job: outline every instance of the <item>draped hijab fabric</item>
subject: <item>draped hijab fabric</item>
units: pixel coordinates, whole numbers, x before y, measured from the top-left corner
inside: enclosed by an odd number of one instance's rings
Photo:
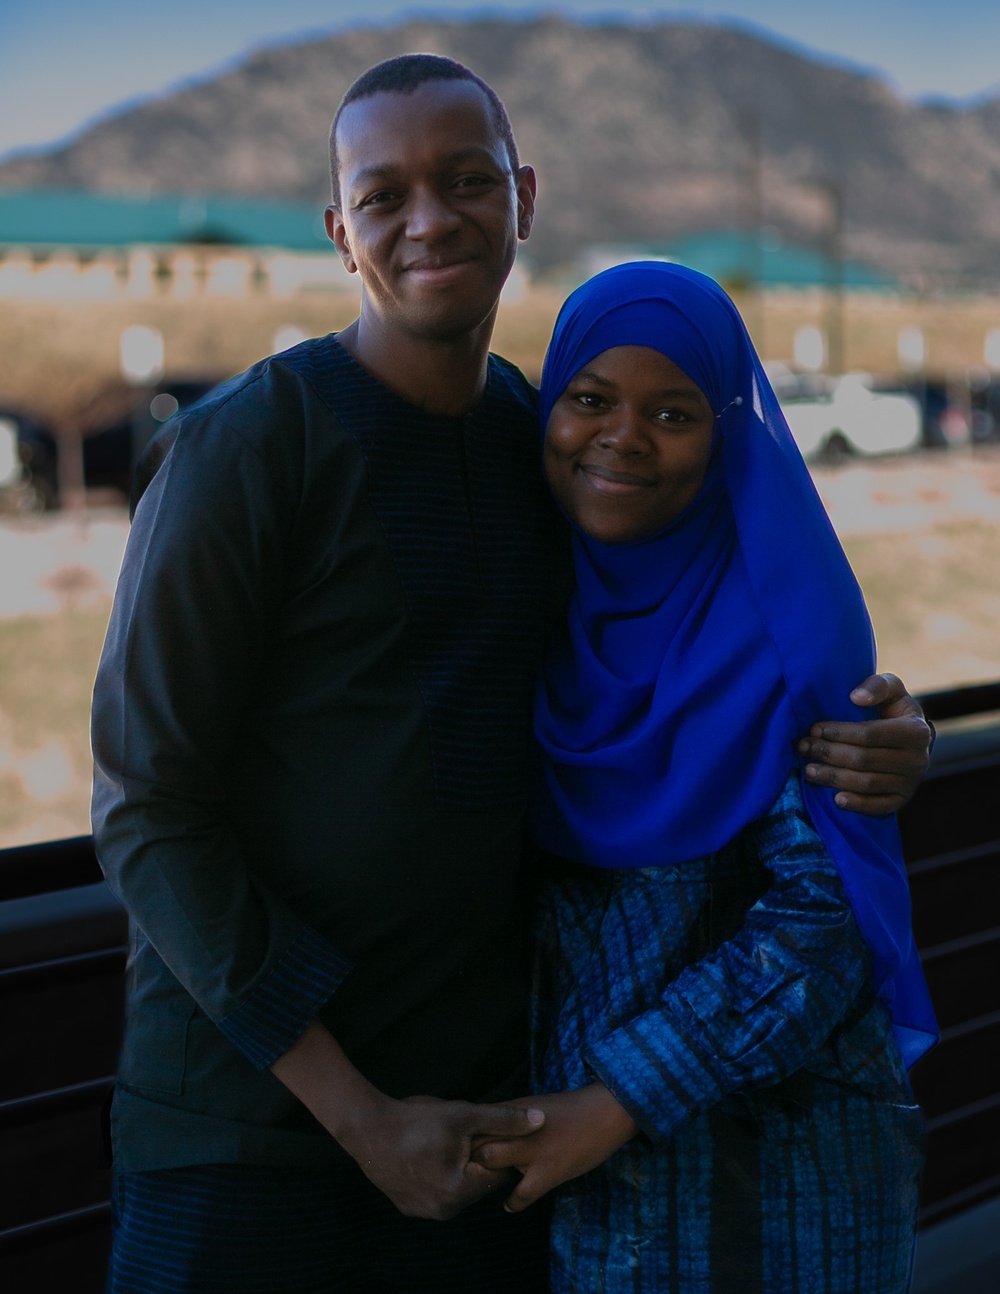
[[[704,484],[691,505],[662,531],[640,541],[608,546],[573,528],[576,585],[564,631],[546,659],[536,698],[535,725],[540,761],[533,815],[536,840],[553,853],[602,868],[673,866],[714,853],[770,808],[796,760],[793,742],[819,719],[864,719],[868,715],[847,701],[851,689],[874,670],[874,640],[862,595],[737,311],[719,285],[692,270],[658,261],[616,266],[573,292],[560,313],[545,361],[541,394],[542,426],[575,373],[605,351],[622,345],[648,346],[669,358],[702,390],[717,415],[713,453]],[[874,954],[877,991],[890,1004],[904,1060],[911,1065],[936,1039],[936,1026],[911,933],[909,893],[895,819],[862,817],[836,808],[831,790],[802,782],[806,809],[840,870],[858,925]]]

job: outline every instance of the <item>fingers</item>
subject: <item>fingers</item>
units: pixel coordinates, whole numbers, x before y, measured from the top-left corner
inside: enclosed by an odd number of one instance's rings
[[[809,737],[796,742],[797,751],[809,761],[804,768],[805,781],[813,785],[836,789],[835,801],[839,808],[872,816],[881,816],[897,812],[912,798],[929,763],[931,729],[922,718],[871,721],[865,724],[820,723],[813,728]]]
[[[473,1137],[482,1136],[504,1138],[523,1137],[535,1132],[545,1123],[545,1115],[542,1110],[534,1107],[523,1108],[516,1105],[470,1106],[465,1121],[467,1135]]]
[[[850,693],[850,698],[854,704],[861,706],[878,705],[881,717],[885,719],[906,718],[916,718],[922,721],[924,717],[922,707],[907,691],[903,682],[893,674],[871,675]]]
[[[509,1213],[514,1214],[524,1211],[544,1195],[555,1183],[547,1183],[542,1173],[528,1169],[504,1202],[504,1210]]]
[[[812,785],[831,787],[836,790],[835,803],[841,808],[875,817],[897,812],[912,795],[913,778],[875,773],[854,772],[829,765],[807,764],[804,771],[806,779]]]
[[[524,1163],[525,1153],[523,1142],[519,1139],[486,1142],[476,1147],[472,1153],[471,1160],[478,1165],[495,1171],[521,1167]]]
[[[463,1208],[488,1194],[509,1188],[512,1175],[509,1170],[496,1170],[486,1167],[470,1160],[465,1171],[465,1181],[462,1194]]]
[[[903,791],[908,786],[911,792],[928,766],[928,753],[926,749],[901,751],[888,748],[870,749],[811,740],[797,744],[798,751],[807,759],[806,780],[818,785],[827,785],[846,790],[871,793]]]
[[[895,751],[911,755],[925,755],[930,743],[930,727],[922,717],[913,716],[908,718],[881,719],[862,722],[822,721],[813,725],[807,736],[800,739],[797,748],[800,754],[817,758],[829,758],[834,746],[845,748],[836,752],[836,757],[846,759],[851,757],[847,748],[864,748],[872,750]]]
[[[905,793],[910,781],[906,774],[891,774],[861,770],[853,770],[833,765],[808,763],[805,768],[805,778],[811,785],[831,787],[836,790],[855,794],[891,796]]]
[[[900,679],[895,675],[887,673],[869,676],[853,689],[850,695],[852,701],[859,706],[892,704],[902,699],[908,695],[905,687]]]
[[[865,816],[888,816],[899,812],[911,797],[902,794],[890,796],[873,796],[854,794],[847,792],[838,792],[834,798],[837,808]]]
[[[510,1174],[492,1171],[471,1162],[465,1166],[461,1182],[457,1184],[449,1184],[448,1189],[432,1195],[425,1193],[415,1202],[409,1195],[388,1196],[404,1216],[420,1217],[427,1220],[448,1221],[489,1194],[504,1191],[510,1184]]]

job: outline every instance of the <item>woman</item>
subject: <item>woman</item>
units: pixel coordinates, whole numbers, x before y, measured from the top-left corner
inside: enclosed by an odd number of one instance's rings
[[[577,584],[565,632],[544,669],[535,715],[541,765],[534,829],[552,867],[539,918],[536,1084],[546,1126],[523,1143],[492,1143],[478,1151],[480,1162],[522,1170],[508,1207],[518,1210],[557,1185],[552,1226],[554,1291],[799,1291],[834,1294],[902,1294],[909,1285],[923,1135],[905,1070],[932,1042],[936,1028],[910,934],[908,894],[894,821],[842,814],[829,791],[807,785],[792,765],[794,737],[823,715],[843,713],[842,696],[873,667],[873,642],[864,603],[735,307],[713,281],[678,266],[652,263],[618,267],[584,285],[562,308],[541,384],[546,470],[555,497],[573,525]]]

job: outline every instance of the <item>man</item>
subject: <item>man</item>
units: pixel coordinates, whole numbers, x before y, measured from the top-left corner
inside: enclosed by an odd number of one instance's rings
[[[504,110],[493,92],[463,67],[435,56],[407,56],[372,69],[349,90],[334,121],[328,231],[348,269],[364,280],[362,314],[347,330],[260,363],[178,418],[149,458],[95,692],[95,835],[104,870],[133,915],[128,1025],[113,1113],[117,1225],[110,1290],[528,1291],[545,1288],[544,1217],[507,1217],[499,1206],[503,1178],[469,1162],[474,1136],[530,1134],[542,1116],[495,1103],[525,1092],[524,973],[518,891],[532,676],[559,605],[564,574],[559,527],[541,484],[534,394],[518,372],[487,353],[500,290],[533,217],[534,174],[519,162]],[[901,688],[870,679],[868,701],[893,700],[902,717],[867,726],[828,724],[811,753],[838,758],[847,807],[894,808],[926,761],[926,726]]]

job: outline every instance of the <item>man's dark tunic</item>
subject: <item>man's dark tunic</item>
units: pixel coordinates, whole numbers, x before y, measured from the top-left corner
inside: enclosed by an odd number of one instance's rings
[[[104,872],[133,915],[128,1024],[113,1119],[116,1164],[128,1171],[216,1161],[300,1165],[336,1163],[343,1152],[267,1069],[317,1014],[368,1078],[389,1094],[489,1099],[525,1091],[524,990],[518,885],[532,678],[554,613],[563,561],[558,528],[541,479],[534,393],[517,371],[493,356],[481,405],[463,420],[426,414],[386,391],[328,337],[262,362],[174,421],[174,434],[153,449],[154,474],[138,505],[95,692],[95,837]]]

